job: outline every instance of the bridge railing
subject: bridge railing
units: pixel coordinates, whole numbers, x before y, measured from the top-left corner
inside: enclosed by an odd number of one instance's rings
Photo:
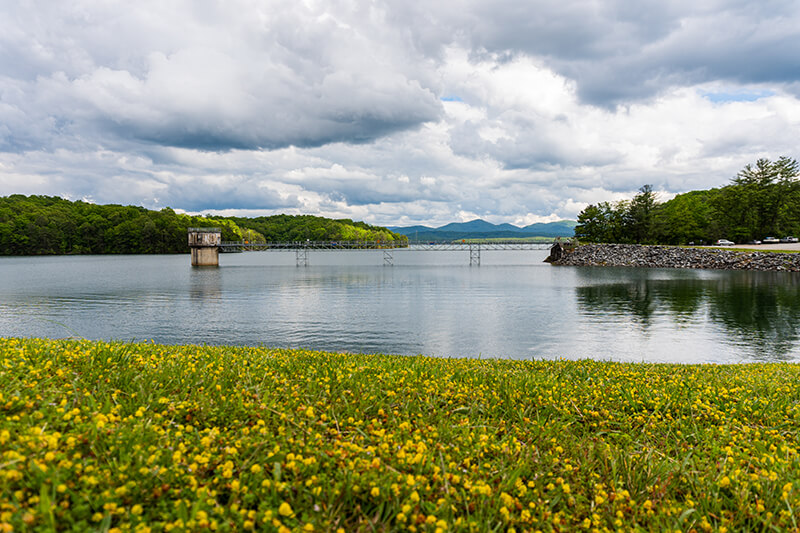
[[[416,241],[397,241],[393,242],[373,241],[307,241],[254,243],[246,241],[224,241],[218,246],[224,250],[272,250],[276,251],[285,250],[375,250],[406,249],[429,250],[464,250],[469,249],[498,250],[521,250],[540,249],[550,247],[554,242],[530,242],[510,240],[506,241],[490,241],[482,242],[465,240],[452,242]]]
[[[409,246],[406,241],[389,242],[377,241],[305,241],[283,242],[265,242],[261,243],[244,241],[222,241],[219,247],[228,248],[263,249],[283,249],[292,250],[305,248],[312,249],[380,249],[403,248]]]

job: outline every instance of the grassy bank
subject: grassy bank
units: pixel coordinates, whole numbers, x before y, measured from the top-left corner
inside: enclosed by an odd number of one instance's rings
[[[535,531],[612,530],[751,531],[796,529],[800,502],[800,464],[797,448],[800,431],[800,365],[758,364],[739,366],[691,366],[555,361],[517,362],[323,353],[306,351],[5,339],[0,342],[0,531],[93,530],[287,530]]]

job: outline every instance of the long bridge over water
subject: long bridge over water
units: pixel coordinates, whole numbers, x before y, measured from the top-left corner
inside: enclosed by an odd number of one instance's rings
[[[560,239],[550,242],[494,241],[478,242],[474,241],[448,242],[392,242],[370,241],[313,241],[252,243],[245,241],[221,241],[221,228],[188,228],[188,238],[193,266],[219,266],[219,253],[253,251],[276,252],[295,252],[297,266],[309,266],[309,252],[350,251],[371,251],[382,252],[384,265],[389,266],[393,265],[395,252],[414,251],[462,251],[469,252],[469,266],[480,266],[481,252],[491,250],[548,250]]]

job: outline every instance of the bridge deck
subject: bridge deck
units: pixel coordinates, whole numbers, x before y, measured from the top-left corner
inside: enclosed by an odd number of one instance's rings
[[[217,246],[222,251],[258,251],[287,252],[300,250],[319,251],[328,251],[405,250],[428,251],[473,250],[487,251],[492,250],[540,250],[549,249],[554,242],[542,242],[538,243],[524,242],[456,242],[442,243],[430,242],[388,243],[361,241],[343,242],[316,241],[294,242],[246,243],[242,241],[226,241]]]

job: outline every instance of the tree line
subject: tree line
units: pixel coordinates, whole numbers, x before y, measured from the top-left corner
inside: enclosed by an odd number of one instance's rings
[[[188,227],[221,227],[224,241],[277,242],[289,242],[311,240],[365,240],[389,242],[407,239],[384,228],[344,219],[336,220],[306,215],[295,216],[285,215],[252,218],[236,217],[196,216],[177,213],[168,207],[157,211],[135,206],[99,205],[81,201],[70,201],[57,197],[12,195],[0,198],[0,255],[99,254],[137,254],[184,253],[188,252],[187,231]]]
[[[392,242],[399,240],[407,241],[406,237],[396,234],[385,228],[373,226],[359,221],[353,221],[349,219],[330,219],[309,215],[275,215],[252,218],[230,217],[230,220],[239,226],[255,232],[256,238],[271,242],[295,242],[308,240],[315,241],[371,241]]]
[[[632,199],[615,202],[603,202],[587,206],[579,215],[574,235],[583,242],[659,244],[709,243],[719,239],[728,239],[737,242],[761,240],[768,236],[800,235],[800,167],[795,159],[780,157],[776,162],[761,158],[754,164],[748,164],[724,187],[685,193],[663,203],[659,202],[651,185],[644,185]]]

